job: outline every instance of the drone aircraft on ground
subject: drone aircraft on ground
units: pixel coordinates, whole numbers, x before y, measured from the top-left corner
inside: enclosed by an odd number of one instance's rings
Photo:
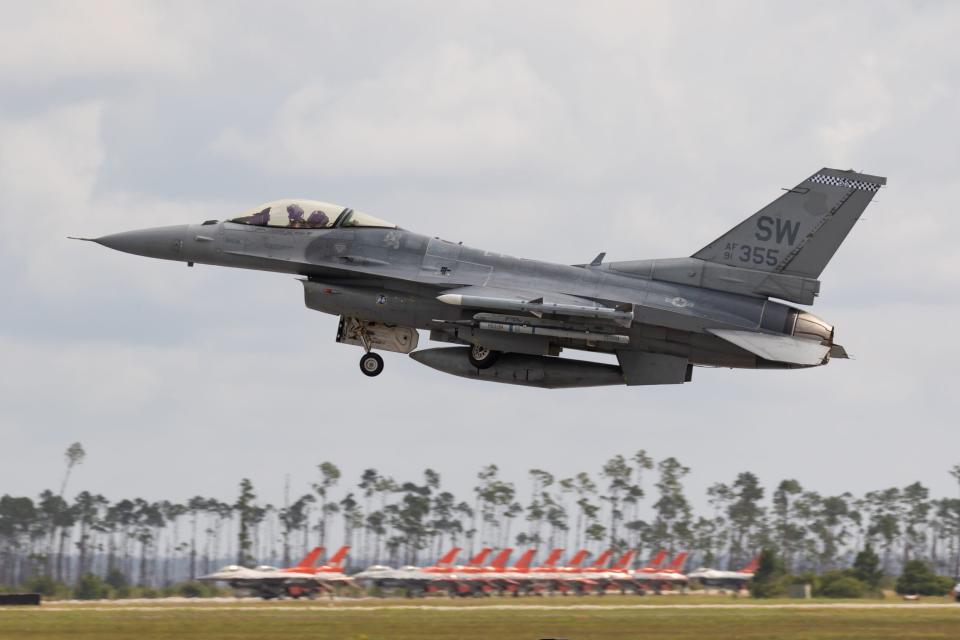
[[[811,305],[820,290],[819,276],[886,178],[825,167],[690,257],[605,263],[603,252],[587,264],[567,265],[517,258],[419,234],[350,208],[316,201],[292,199],[270,202],[231,220],[137,230],[92,239],[105,247],[152,258],[295,274],[302,278],[306,306],[341,317],[336,341],[364,348],[360,369],[368,376],[380,375],[384,363],[377,351],[406,352],[417,361],[442,372],[474,379],[547,388],[617,385],[681,384],[691,380],[693,366],[768,369],[813,367],[848,355],[834,340],[834,327],[810,313],[775,300]],[[615,355],[617,365],[558,357],[564,348]],[[429,331],[429,339],[458,346],[417,350],[420,329]]]
[[[608,550],[602,553],[588,566],[580,567],[588,552],[581,550],[564,566],[557,566],[564,549],[553,549],[542,566],[530,566],[536,549],[527,549],[513,565],[507,565],[512,549],[502,549],[488,566],[482,560],[491,550],[485,549],[466,565],[454,566],[453,561],[459,549],[454,548],[432,567],[409,566],[395,569],[381,565],[375,565],[351,577],[359,583],[385,588],[404,588],[410,596],[432,593],[446,593],[452,597],[486,596],[494,594],[518,596],[522,595],[551,593],[584,595],[590,593],[604,594],[611,590],[641,594],[685,589],[689,581],[680,571],[687,554],[681,552],[666,570],[658,568],[667,554],[662,551],[643,568],[630,569],[636,552],[629,549],[608,567],[614,551]]]
[[[705,586],[712,587],[721,587],[734,588],[738,590],[744,588],[746,584],[752,580],[759,565],[759,555],[750,561],[747,565],[740,569],[735,571],[724,570],[709,568],[700,568],[689,574],[689,578],[695,579]]]
[[[324,547],[317,547],[310,551],[300,562],[292,567],[280,568],[262,565],[252,569],[238,565],[229,565],[215,572],[198,578],[200,581],[224,582],[233,588],[247,590],[264,599],[288,597],[299,598],[303,597],[314,598],[321,592],[328,591],[335,586],[353,584],[353,580],[344,573],[343,563],[351,547],[343,546],[332,556],[327,564],[316,567],[316,562],[323,552]]]

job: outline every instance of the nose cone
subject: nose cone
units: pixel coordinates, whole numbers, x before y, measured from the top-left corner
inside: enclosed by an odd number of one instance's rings
[[[188,225],[175,225],[117,233],[98,238],[93,241],[109,248],[128,253],[159,259],[177,260],[181,259],[183,241],[186,236]]]

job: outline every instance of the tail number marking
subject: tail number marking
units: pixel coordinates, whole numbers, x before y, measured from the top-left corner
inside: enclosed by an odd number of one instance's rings
[[[736,243],[728,243],[725,248],[724,253],[724,259],[729,260],[735,258],[742,262],[751,263],[759,265],[777,266],[779,258],[779,249],[747,245],[740,245]]]
[[[776,244],[781,245],[785,239],[791,247],[795,244],[799,230],[800,223],[789,220],[784,220],[780,218],[772,218],[768,216],[760,216],[757,220],[757,231],[755,234],[756,239],[763,242],[771,240],[776,235]]]

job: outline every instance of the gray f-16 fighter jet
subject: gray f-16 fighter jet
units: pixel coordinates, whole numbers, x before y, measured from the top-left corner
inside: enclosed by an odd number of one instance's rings
[[[267,203],[231,220],[137,230],[100,237],[92,241],[120,251],[161,259],[288,273],[301,276],[307,307],[341,317],[336,341],[362,347],[361,371],[371,377],[381,373],[384,361],[376,351],[408,352],[415,360],[443,372],[474,379],[548,388],[612,385],[680,384],[691,380],[692,366],[775,369],[818,366],[847,355],[834,341],[834,327],[810,313],[784,303],[812,304],[820,289],[819,276],[886,178],[825,167],[688,258],[603,262],[603,252],[588,264],[566,265],[519,258],[422,235],[351,208],[311,200],[289,199]],[[617,365],[558,357],[563,349],[599,352],[615,357]],[[459,346],[418,350],[418,329],[428,330],[430,339]]]

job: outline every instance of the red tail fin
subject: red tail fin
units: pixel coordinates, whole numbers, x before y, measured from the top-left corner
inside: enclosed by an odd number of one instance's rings
[[[680,571],[682,568],[688,554],[687,552],[681,552],[676,556],[667,568],[667,570],[676,571]]]
[[[301,560],[294,566],[301,569],[311,568],[316,564],[317,560],[324,551],[324,547],[319,546],[314,548]]]
[[[454,547],[437,561],[437,566],[445,566],[451,564],[454,560],[462,548]]]
[[[574,568],[579,566],[585,559],[589,552],[585,549],[580,549],[570,560],[567,566]]]
[[[338,567],[342,563],[350,549],[350,546],[344,545],[331,557],[328,564],[334,567]]]
[[[564,550],[565,549],[560,548],[556,548],[551,551],[548,557],[542,566],[545,567],[554,567],[557,561],[558,561]]]
[[[492,567],[498,570],[503,570],[513,550],[512,548],[507,548],[500,551],[491,563]]]
[[[620,570],[627,569],[633,558],[635,551],[629,550],[622,555],[616,562],[611,568],[615,570]]]
[[[753,573],[757,570],[759,563],[760,556],[757,556],[751,560],[746,566],[741,569],[741,572],[746,573]]]
[[[613,552],[613,551],[609,549],[601,553],[597,558],[590,566],[593,568],[599,568],[606,564]]]
[[[524,552],[521,556],[513,566],[514,569],[524,570],[528,569],[532,560],[536,553],[536,548],[531,548]]]
[[[491,553],[492,549],[488,548],[483,548],[468,562],[468,566],[481,566],[484,562],[490,553]]]
[[[655,569],[660,567],[665,559],[667,554],[666,550],[661,549],[652,557],[645,568]]]

